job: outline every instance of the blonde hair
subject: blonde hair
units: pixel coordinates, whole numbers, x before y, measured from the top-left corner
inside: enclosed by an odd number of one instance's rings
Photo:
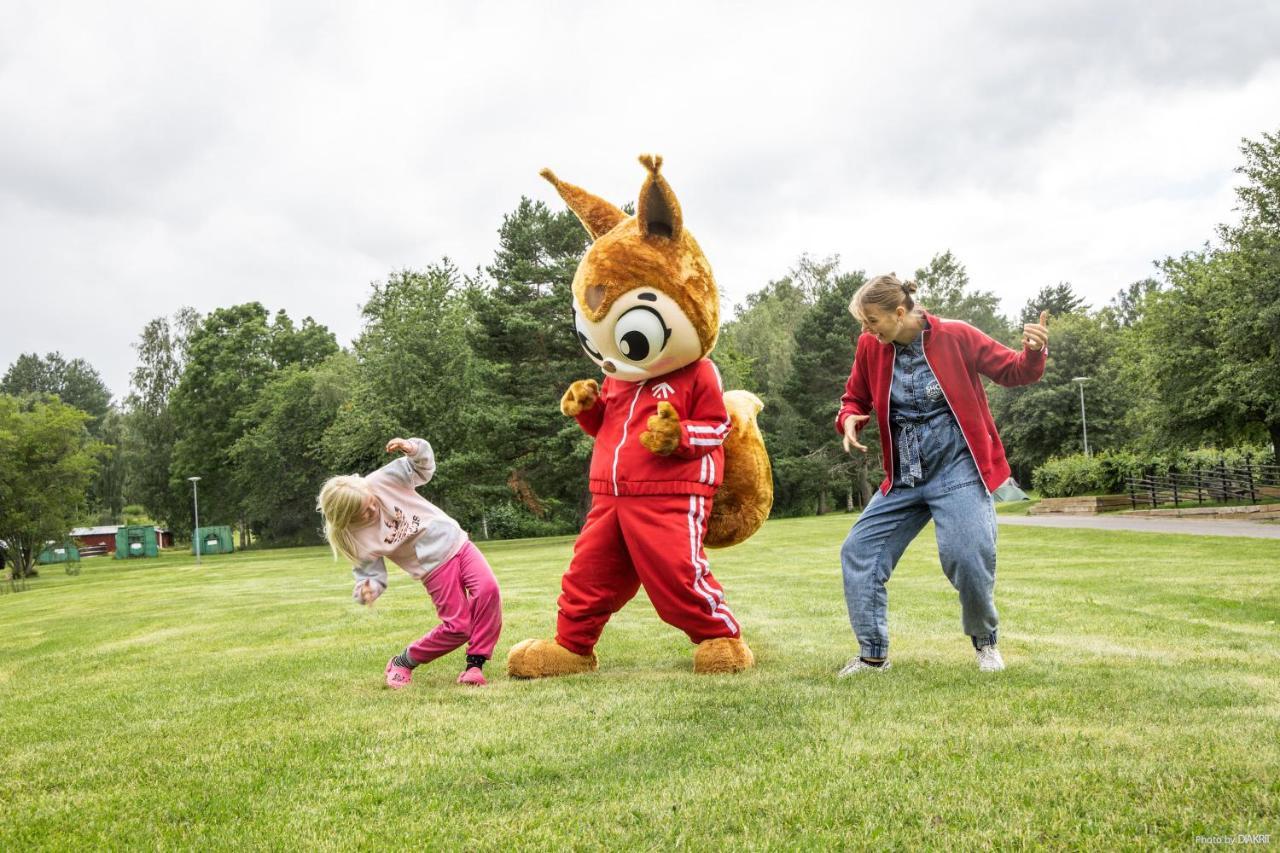
[[[335,560],[341,555],[354,563],[362,562],[362,557],[358,554],[357,543],[349,528],[362,518],[366,501],[372,492],[362,476],[355,475],[334,476],[324,483],[318,497],[317,508],[323,515],[325,536],[333,551]]]
[[[895,272],[876,276],[861,286],[854,294],[848,308],[849,312],[861,323],[865,318],[865,307],[872,306],[887,314],[895,312],[898,307],[905,307],[908,313],[920,314],[921,310],[916,306],[913,295],[918,289],[916,282],[899,280]]]

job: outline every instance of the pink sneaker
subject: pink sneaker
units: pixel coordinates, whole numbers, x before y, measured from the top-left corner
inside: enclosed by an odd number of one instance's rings
[[[458,684],[477,686],[486,686],[487,682],[480,668],[476,667],[469,667],[460,674],[457,680]]]
[[[389,660],[385,670],[385,674],[386,686],[393,689],[399,689],[409,685],[412,677],[412,670],[395,664],[395,657]]]

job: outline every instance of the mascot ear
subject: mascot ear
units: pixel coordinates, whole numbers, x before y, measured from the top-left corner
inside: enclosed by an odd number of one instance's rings
[[[610,203],[574,185],[562,181],[549,169],[544,168],[539,174],[553,184],[565,202],[580,220],[594,242],[628,217],[623,211]]]
[[[641,234],[647,237],[656,236],[679,240],[682,230],[682,216],[679,203],[674,193],[660,172],[663,158],[659,155],[641,155],[639,160],[649,172],[639,194],[636,216]]]

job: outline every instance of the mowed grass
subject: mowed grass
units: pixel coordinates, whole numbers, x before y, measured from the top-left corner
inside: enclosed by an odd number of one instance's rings
[[[422,588],[401,573],[373,610],[351,604],[347,572],[319,548],[208,557],[200,569],[187,554],[137,562],[87,561],[79,578],[49,566],[28,592],[0,597],[0,849],[84,848],[317,849],[391,847],[421,849],[594,849],[1159,847],[1192,846],[1196,835],[1280,833],[1280,542],[1031,528],[1003,528],[997,596],[1007,672],[981,676],[959,627],[958,604],[939,567],[930,527],[908,551],[890,585],[893,670],[842,681],[834,673],[855,650],[841,595],[837,554],[851,516],[772,521],[750,542],[711,557],[758,660],[758,669],[739,676],[696,677],[687,639],[658,620],[643,594],[613,620],[599,645],[598,674],[531,683],[507,680],[502,663],[511,644],[552,633],[555,597],[572,538],[482,544],[503,585],[506,625],[487,689],[459,688],[460,652],[418,670],[411,688],[396,693],[381,687],[386,658],[432,626],[435,615]]]

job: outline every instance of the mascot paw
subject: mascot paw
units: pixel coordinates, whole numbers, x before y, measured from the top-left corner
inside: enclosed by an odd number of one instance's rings
[[[681,427],[678,413],[670,403],[660,401],[657,413],[649,418],[647,422],[648,429],[640,435],[640,442],[654,454],[664,456],[669,455],[679,447],[681,436]]]
[[[700,674],[733,673],[741,672],[754,666],[754,654],[741,638],[714,638],[699,643],[694,654],[694,672]]]
[[[507,667],[509,677],[526,679],[576,674],[595,671],[598,665],[598,660],[594,652],[586,656],[575,654],[551,640],[531,639],[520,642],[510,649],[508,656]]]
[[[593,379],[575,381],[563,395],[560,406],[563,414],[571,417],[589,409],[595,404],[599,394],[599,384]]]

